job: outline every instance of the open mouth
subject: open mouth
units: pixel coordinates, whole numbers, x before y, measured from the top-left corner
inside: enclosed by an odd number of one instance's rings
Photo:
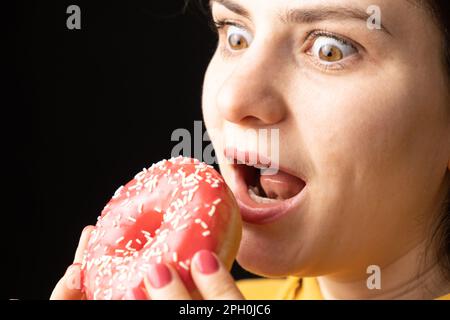
[[[273,164],[270,166],[259,163],[255,164],[238,162],[231,165],[234,175],[234,183],[232,189],[240,208],[241,214],[244,221],[252,223],[262,224],[274,221],[274,220],[299,207],[302,202],[304,191],[307,185],[305,181],[287,170],[283,168],[279,168]],[[277,170],[272,169],[277,168]]]
[[[305,182],[299,178],[289,174],[281,170],[277,170],[277,174],[264,174],[265,167],[259,166],[252,166],[244,164],[237,164],[236,169],[239,173],[246,184],[249,197],[258,204],[267,204],[279,202],[292,198],[301,192],[305,185]]]

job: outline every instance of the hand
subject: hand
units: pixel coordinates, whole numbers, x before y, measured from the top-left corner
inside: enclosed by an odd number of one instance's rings
[[[52,300],[81,300],[85,299],[85,297],[81,290],[81,264],[84,252],[86,248],[90,235],[93,230],[94,226],[88,226],[84,228],[84,229],[80,238],[78,246],[75,255],[74,259],[73,264],[68,267],[65,274],[59,281],[53,291],[50,298]]]
[[[232,277],[214,253],[206,250],[203,250],[196,253],[192,259],[191,268],[191,274],[200,294],[202,299],[215,300],[231,299],[230,300],[244,299],[241,293],[237,287]],[[150,298],[154,300],[188,300],[199,297],[190,295],[176,272],[170,265],[162,264],[153,265],[144,281],[145,286]]]

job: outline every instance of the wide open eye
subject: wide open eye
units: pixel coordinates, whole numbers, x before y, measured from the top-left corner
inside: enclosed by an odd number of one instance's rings
[[[310,51],[312,55],[318,58],[323,62],[327,63],[331,63],[338,62],[349,56],[357,52],[356,48],[350,44],[346,43],[344,40],[340,40],[327,36],[321,36],[316,38],[312,47]]]
[[[253,39],[252,35],[247,31],[244,29],[237,26],[231,25],[229,25],[227,29],[227,42],[230,49],[236,51],[245,49],[249,47]]]

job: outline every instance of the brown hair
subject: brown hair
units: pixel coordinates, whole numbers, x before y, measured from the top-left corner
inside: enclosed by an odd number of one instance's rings
[[[447,80],[450,80],[450,2],[447,0],[412,0],[416,3],[426,9],[433,19],[434,23],[436,23],[441,32],[442,38],[442,45],[443,69],[447,77]],[[436,243],[437,245],[437,250],[433,253],[441,267],[444,275],[450,282],[450,188],[447,193],[447,198],[442,205],[442,212],[431,239],[431,244]],[[447,179],[450,173],[447,170]],[[450,81],[448,81],[449,85],[450,87]]]

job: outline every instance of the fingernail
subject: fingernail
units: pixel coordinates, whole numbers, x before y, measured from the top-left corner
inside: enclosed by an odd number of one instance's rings
[[[162,264],[154,264],[152,265],[151,265],[147,274],[148,275],[148,279],[152,287],[157,289],[165,286],[171,281],[172,277],[170,271],[166,265]]]
[[[81,263],[74,263],[70,265],[69,266],[66,270],[66,274],[70,272],[72,273],[79,270],[80,268],[81,270]],[[75,268],[77,269],[74,269]]]
[[[197,253],[197,257],[195,261],[196,265],[196,266],[201,273],[206,274],[210,274],[215,272],[219,269],[219,265],[217,260],[216,258],[210,251],[206,250],[202,250]]]
[[[66,280],[65,281],[66,287],[71,290],[77,290],[81,289],[81,273],[80,275],[81,269],[81,264],[79,263],[74,263],[67,268],[65,276]]]
[[[82,233],[83,235],[87,230],[88,232],[88,230],[90,226],[87,226],[83,228]]]

